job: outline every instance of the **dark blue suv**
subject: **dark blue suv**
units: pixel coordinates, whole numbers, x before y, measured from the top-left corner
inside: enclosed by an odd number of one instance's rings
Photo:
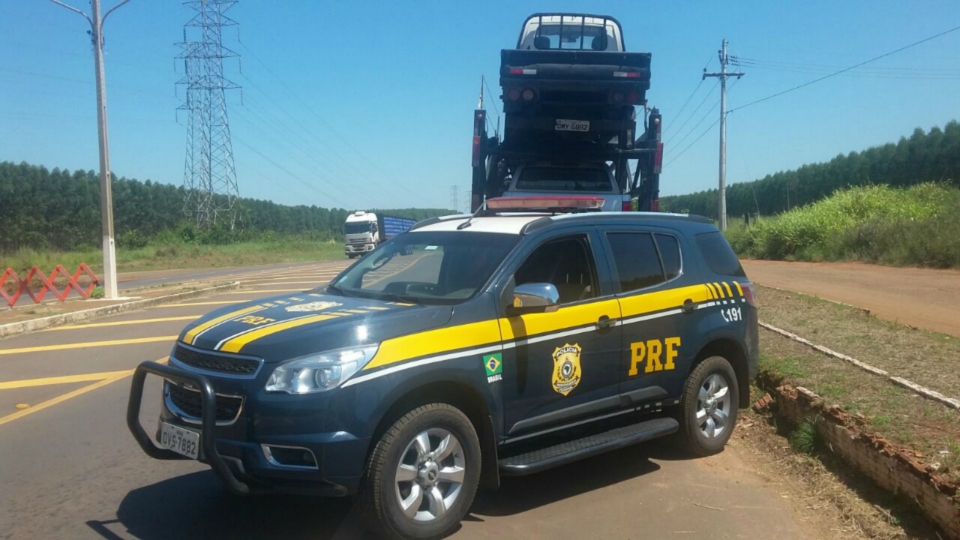
[[[429,220],[373,250],[322,288],[217,310],[184,329],[166,365],[148,362],[137,368],[128,413],[128,424],[144,451],[158,459],[197,459],[211,465],[230,488],[238,492],[291,492],[338,496],[356,495],[382,536],[429,539],[452,531],[469,509],[478,486],[497,488],[502,475],[526,475],[623,446],[673,435],[694,456],[720,452],[732,433],[740,406],[745,408],[758,357],[757,313],[753,288],[723,236],[703,217],[665,214],[583,212],[591,197],[491,199],[482,213]],[[154,437],[149,436],[138,422],[143,382],[148,372],[164,377],[163,407]]]

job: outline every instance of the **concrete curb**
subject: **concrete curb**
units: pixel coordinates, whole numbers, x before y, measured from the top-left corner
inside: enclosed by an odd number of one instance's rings
[[[760,321],[760,327],[807,346],[823,354],[849,363],[863,370],[885,378],[892,383],[908,389],[924,397],[938,402],[951,408],[960,410],[960,400],[948,397],[940,393],[907,380],[900,377],[892,376],[886,371],[810,341],[795,334]]]
[[[234,290],[240,288],[240,282],[236,281],[227,284],[164,296],[133,301],[90,309],[0,325],[0,338],[44,329],[57,326],[77,323],[104,316],[136,310],[176,301],[190,299],[226,290]]]
[[[914,453],[879,436],[861,431],[853,417],[839,407],[829,406],[812,391],[762,376],[758,381],[759,386],[773,396],[773,413],[795,425],[806,419],[814,418],[817,431],[823,439],[825,449],[838,456],[855,470],[876,482],[882,489],[916,503],[922,513],[945,532],[948,538],[960,540],[960,494],[955,483],[917,461]]]

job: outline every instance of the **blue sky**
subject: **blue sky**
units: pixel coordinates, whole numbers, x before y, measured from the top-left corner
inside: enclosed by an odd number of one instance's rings
[[[663,112],[668,164],[661,179],[661,194],[675,194],[716,187],[718,138],[716,127],[681,156],[676,156],[716,119],[718,94],[711,79],[697,87],[704,65],[717,70],[716,52],[723,37],[730,41],[730,53],[757,61],[728,95],[731,108],[817,77],[834,67],[854,64],[960,24],[960,1],[651,2],[498,2],[494,1],[342,2],[242,0],[230,13],[239,23],[239,34],[227,29],[225,43],[241,55],[242,63],[228,62],[226,73],[244,89],[229,96],[240,195],[285,203],[346,207],[451,207],[451,186],[457,185],[463,202],[469,189],[471,113],[477,99],[480,75],[487,74],[496,93],[500,49],[514,45],[524,17],[536,11],[583,11],[611,14],[622,22],[628,50],[653,52],[651,103]],[[897,139],[918,127],[926,129],[957,117],[960,110],[960,31],[869,65],[870,69],[837,77],[730,115],[728,127],[728,181],[739,182]],[[45,0],[0,0],[0,159],[73,169],[98,169],[92,58],[85,20]],[[134,0],[111,15],[105,28],[111,159],[115,175],[178,184],[183,182],[185,128],[176,122],[176,45],[192,12],[176,0]],[[704,98],[704,105],[681,131],[680,126]],[[676,115],[696,87],[695,95],[681,115]],[[85,0],[71,0],[76,7],[89,8]]]

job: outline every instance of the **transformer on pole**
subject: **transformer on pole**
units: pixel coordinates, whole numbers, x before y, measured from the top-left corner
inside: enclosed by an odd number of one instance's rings
[[[184,102],[177,110],[187,112],[187,138],[184,174],[184,186],[186,190],[185,212],[200,228],[209,228],[219,222],[228,224],[232,229],[236,221],[236,203],[239,195],[225,91],[242,88],[224,77],[223,63],[226,58],[240,57],[237,53],[222,45],[222,31],[224,27],[238,25],[224,13],[236,4],[236,0],[192,0],[183,4],[197,12],[184,26],[182,43],[177,43],[183,51],[176,58],[183,61],[184,77],[176,84],[185,86]]]

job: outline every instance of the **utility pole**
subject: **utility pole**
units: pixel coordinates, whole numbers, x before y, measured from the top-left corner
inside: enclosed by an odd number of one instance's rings
[[[92,12],[90,16],[78,9],[57,0],[50,1],[84,17],[90,25],[91,29],[90,33],[94,52],[96,85],[100,176],[101,188],[101,216],[102,220],[104,297],[109,300],[118,298],[117,291],[116,261],[113,216],[113,209],[108,139],[105,76],[102,50],[104,41],[102,31],[106,18],[115,10],[131,0],[122,0],[101,17],[100,0],[90,0]]]
[[[726,68],[729,60],[727,49],[728,43],[724,38],[720,52],[718,51],[721,67],[720,73],[703,73],[703,79],[710,77],[715,77],[719,78],[721,85],[720,124],[720,145],[719,168],[719,201],[718,211],[720,230],[727,230],[726,192],[726,88],[727,77],[735,77],[739,79],[745,74],[741,72],[727,72]]]
[[[460,203],[458,189],[458,185],[451,185],[451,204],[452,204],[451,208],[455,211],[459,211]]]

